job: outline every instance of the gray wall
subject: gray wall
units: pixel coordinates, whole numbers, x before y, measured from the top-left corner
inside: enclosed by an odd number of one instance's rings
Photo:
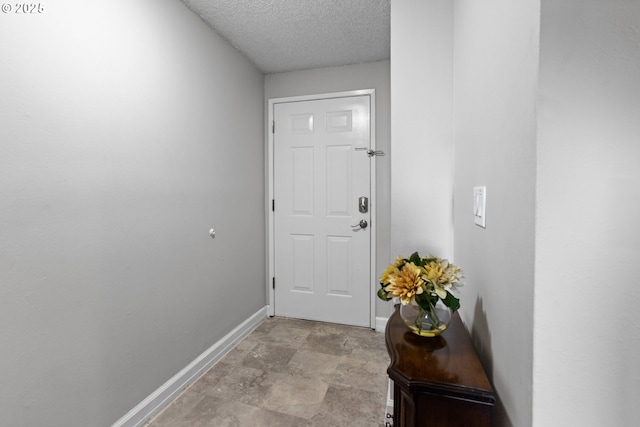
[[[463,267],[467,282],[461,293],[461,313],[499,398],[492,423],[497,426],[602,425],[635,425],[640,415],[640,369],[635,357],[640,351],[640,336],[636,314],[640,293],[636,283],[640,272],[640,235],[635,221],[640,215],[640,169],[636,166],[640,155],[640,78],[639,31],[640,3],[622,0],[554,1],[455,0],[452,10],[447,0],[406,0],[392,2],[391,16],[392,128],[394,157],[392,182],[397,179],[395,164],[415,170],[415,180],[423,179],[422,158],[397,157],[418,148],[425,132],[415,125],[409,132],[395,117],[421,105],[408,95],[408,88],[428,87],[433,98],[424,97],[424,109],[446,120],[446,115],[433,109],[438,103],[448,109],[449,98],[454,99],[452,120],[454,157],[452,194],[455,262]],[[393,182],[392,242],[415,241],[414,229],[426,238],[430,212],[396,228],[395,207],[412,203],[411,194],[394,191],[401,185]],[[410,70],[409,51],[414,53],[417,66],[445,67],[451,56],[441,50],[453,34],[453,88],[450,95],[431,87],[444,76]],[[487,186],[486,230],[473,225],[472,187]],[[432,246],[450,244],[444,233]],[[435,123],[426,132],[434,136]],[[418,201],[418,206],[427,206],[431,202]],[[423,142],[431,147],[435,138]]]
[[[377,222],[376,226],[377,240],[376,252],[377,250],[376,270],[378,275],[382,273],[389,263],[395,259],[396,255],[391,256],[389,252],[390,242],[390,167],[391,158],[390,147],[390,61],[380,61],[354,65],[265,75],[265,107],[269,99],[276,98],[374,88],[376,92],[376,149],[384,151],[386,155],[382,157],[376,157],[376,174]],[[376,315],[380,317],[388,317],[390,313],[390,304],[377,299],[376,304]]]
[[[535,0],[520,2],[457,0],[454,9],[454,87],[455,186],[454,191],[455,259],[465,270],[466,284],[463,290],[463,317],[467,322],[486,370],[498,394],[498,403],[494,412],[494,424],[500,426],[528,426],[532,423],[534,268],[534,242],[536,155],[536,98],[538,67],[539,2]],[[473,217],[473,186],[487,186],[486,229],[476,226]]]
[[[640,2],[619,0],[543,0],[541,10],[540,69],[538,107],[537,181],[534,360],[534,425],[627,426],[637,425],[640,418],[640,328],[636,313],[640,302],[640,224],[640,81]]]
[[[432,254],[453,260],[453,209],[452,196],[453,180],[452,73],[453,69],[452,54],[453,37],[451,24],[452,2],[447,0],[406,0],[391,3],[391,63],[392,115],[391,240],[391,252],[394,258],[399,255],[407,257],[417,250],[424,256]]]
[[[43,15],[0,15],[0,124],[0,426],[109,426],[215,342],[266,304],[264,255],[263,128],[263,75],[177,0],[47,2]],[[212,225],[218,231],[215,241],[207,233]]]

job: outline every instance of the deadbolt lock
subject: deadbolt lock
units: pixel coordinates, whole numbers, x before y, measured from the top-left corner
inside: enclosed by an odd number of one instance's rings
[[[368,211],[368,198],[364,196],[363,196],[358,199],[358,205],[360,214],[361,213],[367,213]]]

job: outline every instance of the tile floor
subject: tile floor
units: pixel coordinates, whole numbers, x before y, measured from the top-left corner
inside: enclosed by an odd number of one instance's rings
[[[384,424],[388,379],[386,372],[389,362],[384,340],[384,334],[370,329],[276,317],[267,319],[154,419],[146,427],[263,426],[291,427],[322,426],[378,427]]]

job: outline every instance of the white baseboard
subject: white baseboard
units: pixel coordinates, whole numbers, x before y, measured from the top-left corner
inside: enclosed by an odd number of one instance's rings
[[[140,427],[156,415],[177,397],[180,393],[194,382],[207,370],[218,361],[243,338],[260,324],[267,316],[267,306],[265,306],[230,332],[204,352],[120,419],[111,426],[114,427]]]
[[[376,317],[375,320],[376,324],[375,325],[375,330],[379,332],[384,332],[386,328],[386,325],[388,321],[388,318],[384,317]]]

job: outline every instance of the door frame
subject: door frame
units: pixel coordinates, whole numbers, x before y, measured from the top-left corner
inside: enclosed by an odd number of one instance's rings
[[[376,138],[375,131],[376,127],[375,112],[375,89],[363,89],[359,90],[268,99],[267,134],[267,152],[265,169],[267,186],[268,185],[265,206],[267,221],[267,273],[266,282],[268,302],[268,316],[275,316],[275,291],[273,287],[273,280],[275,273],[275,239],[274,212],[272,208],[272,201],[274,197],[274,137],[273,129],[275,104],[361,96],[370,96],[370,149],[376,151]],[[377,201],[376,196],[376,164],[374,155],[370,163],[370,198],[369,209],[371,226],[370,227],[370,316],[370,327],[374,329],[376,324],[375,316],[377,284],[376,279],[376,212]]]

